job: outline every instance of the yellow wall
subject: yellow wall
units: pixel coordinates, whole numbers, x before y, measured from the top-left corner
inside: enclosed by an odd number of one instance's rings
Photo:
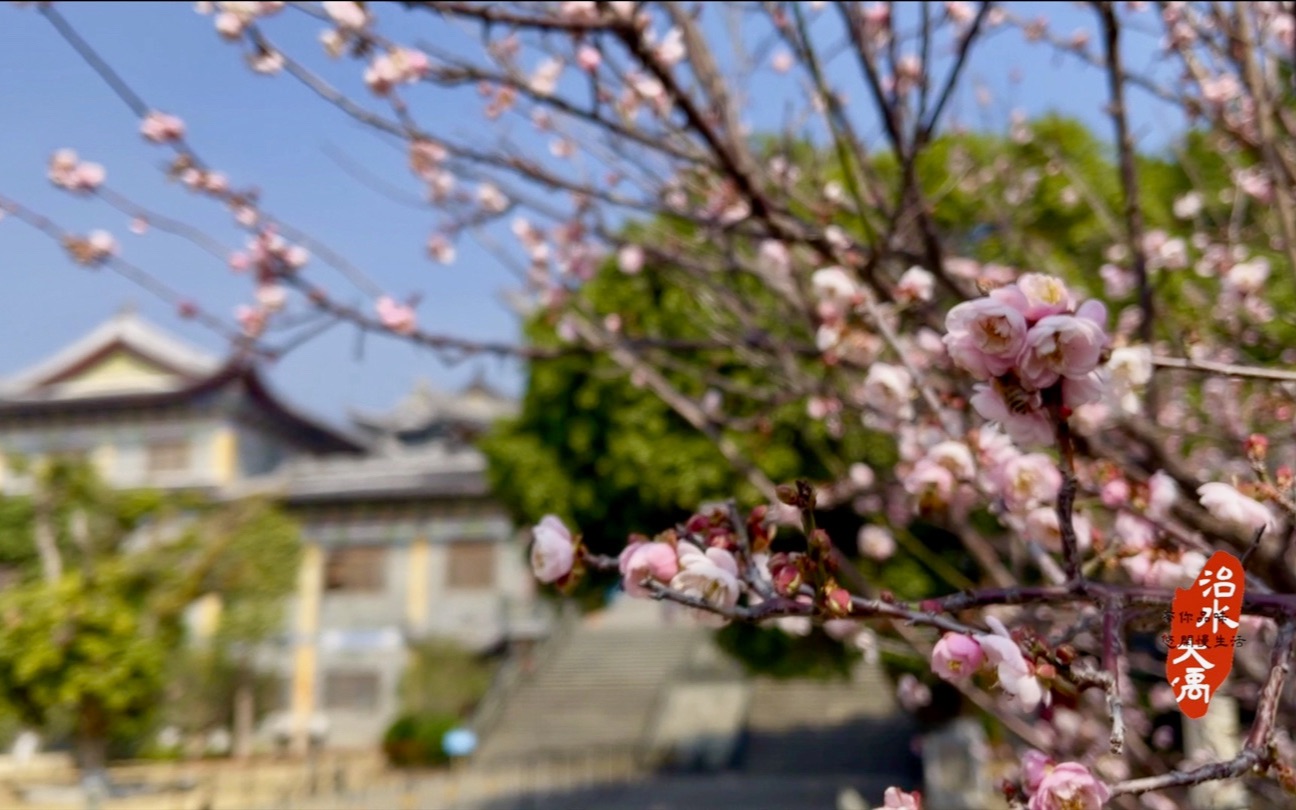
[[[64,391],[88,392],[102,390],[113,390],[138,387],[143,388],[160,387],[174,380],[174,375],[160,369],[126,352],[117,352],[101,360],[77,376],[60,384],[60,388]]]
[[[238,448],[236,431],[231,427],[226,426],[219,429],[212,440],[212,450],[211,454],[212,464],[211,477],[217,484],[227,484],[233,482],[238,475]]]
[[[409,574],[406,604],[406,620],[410,629],[415,632],[425,629],[428,615],[430,560],[428,539],[420,536],[411,543],[409,555]]]
[[[324,554],[320,545],[311,543],[305,546],[298,580],[298,606],[296,626],[296,647],[293,666],[291,708],[293,723],[293,748],[300,753],[306,751],[309,740],[309,723],[317,705],[317,659],[316,636],[318,631],[320,602],[323,582]]]

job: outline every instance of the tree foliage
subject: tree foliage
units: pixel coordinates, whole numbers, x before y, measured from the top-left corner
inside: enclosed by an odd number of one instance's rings
[[[217,594],[229,605],[217,640],[253,644],[278,626],[284,598],[293,588],[299,544],[296,526],[267,503],[254,501],[218,504],[187,494],[114,490],[104,485],[88,462],[56,458],[35,466],[31,493],[0,498],[1,536],[8,538],[4,561],[18,572],[16,582],[0,593],[0,699],[34,727],[47,728],[70,724],[78,740],[102,743],[109,738],[138,735],[156,719],[180,649],[187,642],[186,611],[201,595]],[[33,537],[44,520],[52,532],[64,567],[61,574],[42,565]]]

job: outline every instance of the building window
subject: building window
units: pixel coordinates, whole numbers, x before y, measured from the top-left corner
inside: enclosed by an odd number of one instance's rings
[[[190,443],[185,440],[169,440],[149,444],[146,448],[146,467],[149,473],[170,473],[187,471],[190,467]]]
[[[448,543],[447,585],[451,588],[466,589],[481,589],[490,588],[495,585],[495,544],[486,540],[459,540]]]
[[[379,546],[353,546],[331,549],[328,554],[325,573],[325,589],[331,591],[379,591],[384,588],[386,579],[384,567],[387,548]]]
[[[378,674],[372,672],[352,671],[330,671],[325,673],[323,690],[324,708],[329,709],[371,711],[378,709],[380,680]]]

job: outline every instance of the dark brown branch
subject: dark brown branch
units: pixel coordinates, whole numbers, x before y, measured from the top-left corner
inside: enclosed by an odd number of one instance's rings
[[[1105,0],[1096,4],[1103,27],[1110,98],[1109,113],[1115,126],[1121,179],[1124,198],[1124,213],[1127,241],[1137,285],[1141,319],[1138,333],[1141,341],[1146,344],[1152,343],[1154,319],[1154,305],[1144,246],[1144,227],[1132,137],[1129,128],[1124,90],[1125,76],[1120,49],[1120,25],[1115,14],[1115,3]]]

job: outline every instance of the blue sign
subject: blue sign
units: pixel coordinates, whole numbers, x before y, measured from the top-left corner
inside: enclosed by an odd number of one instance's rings
[[[451,757],[462,757],[471,754],[477,746],[477,735],[469,729],[457,728],[449,731],[443,736],[442,745],[444,753]]]

